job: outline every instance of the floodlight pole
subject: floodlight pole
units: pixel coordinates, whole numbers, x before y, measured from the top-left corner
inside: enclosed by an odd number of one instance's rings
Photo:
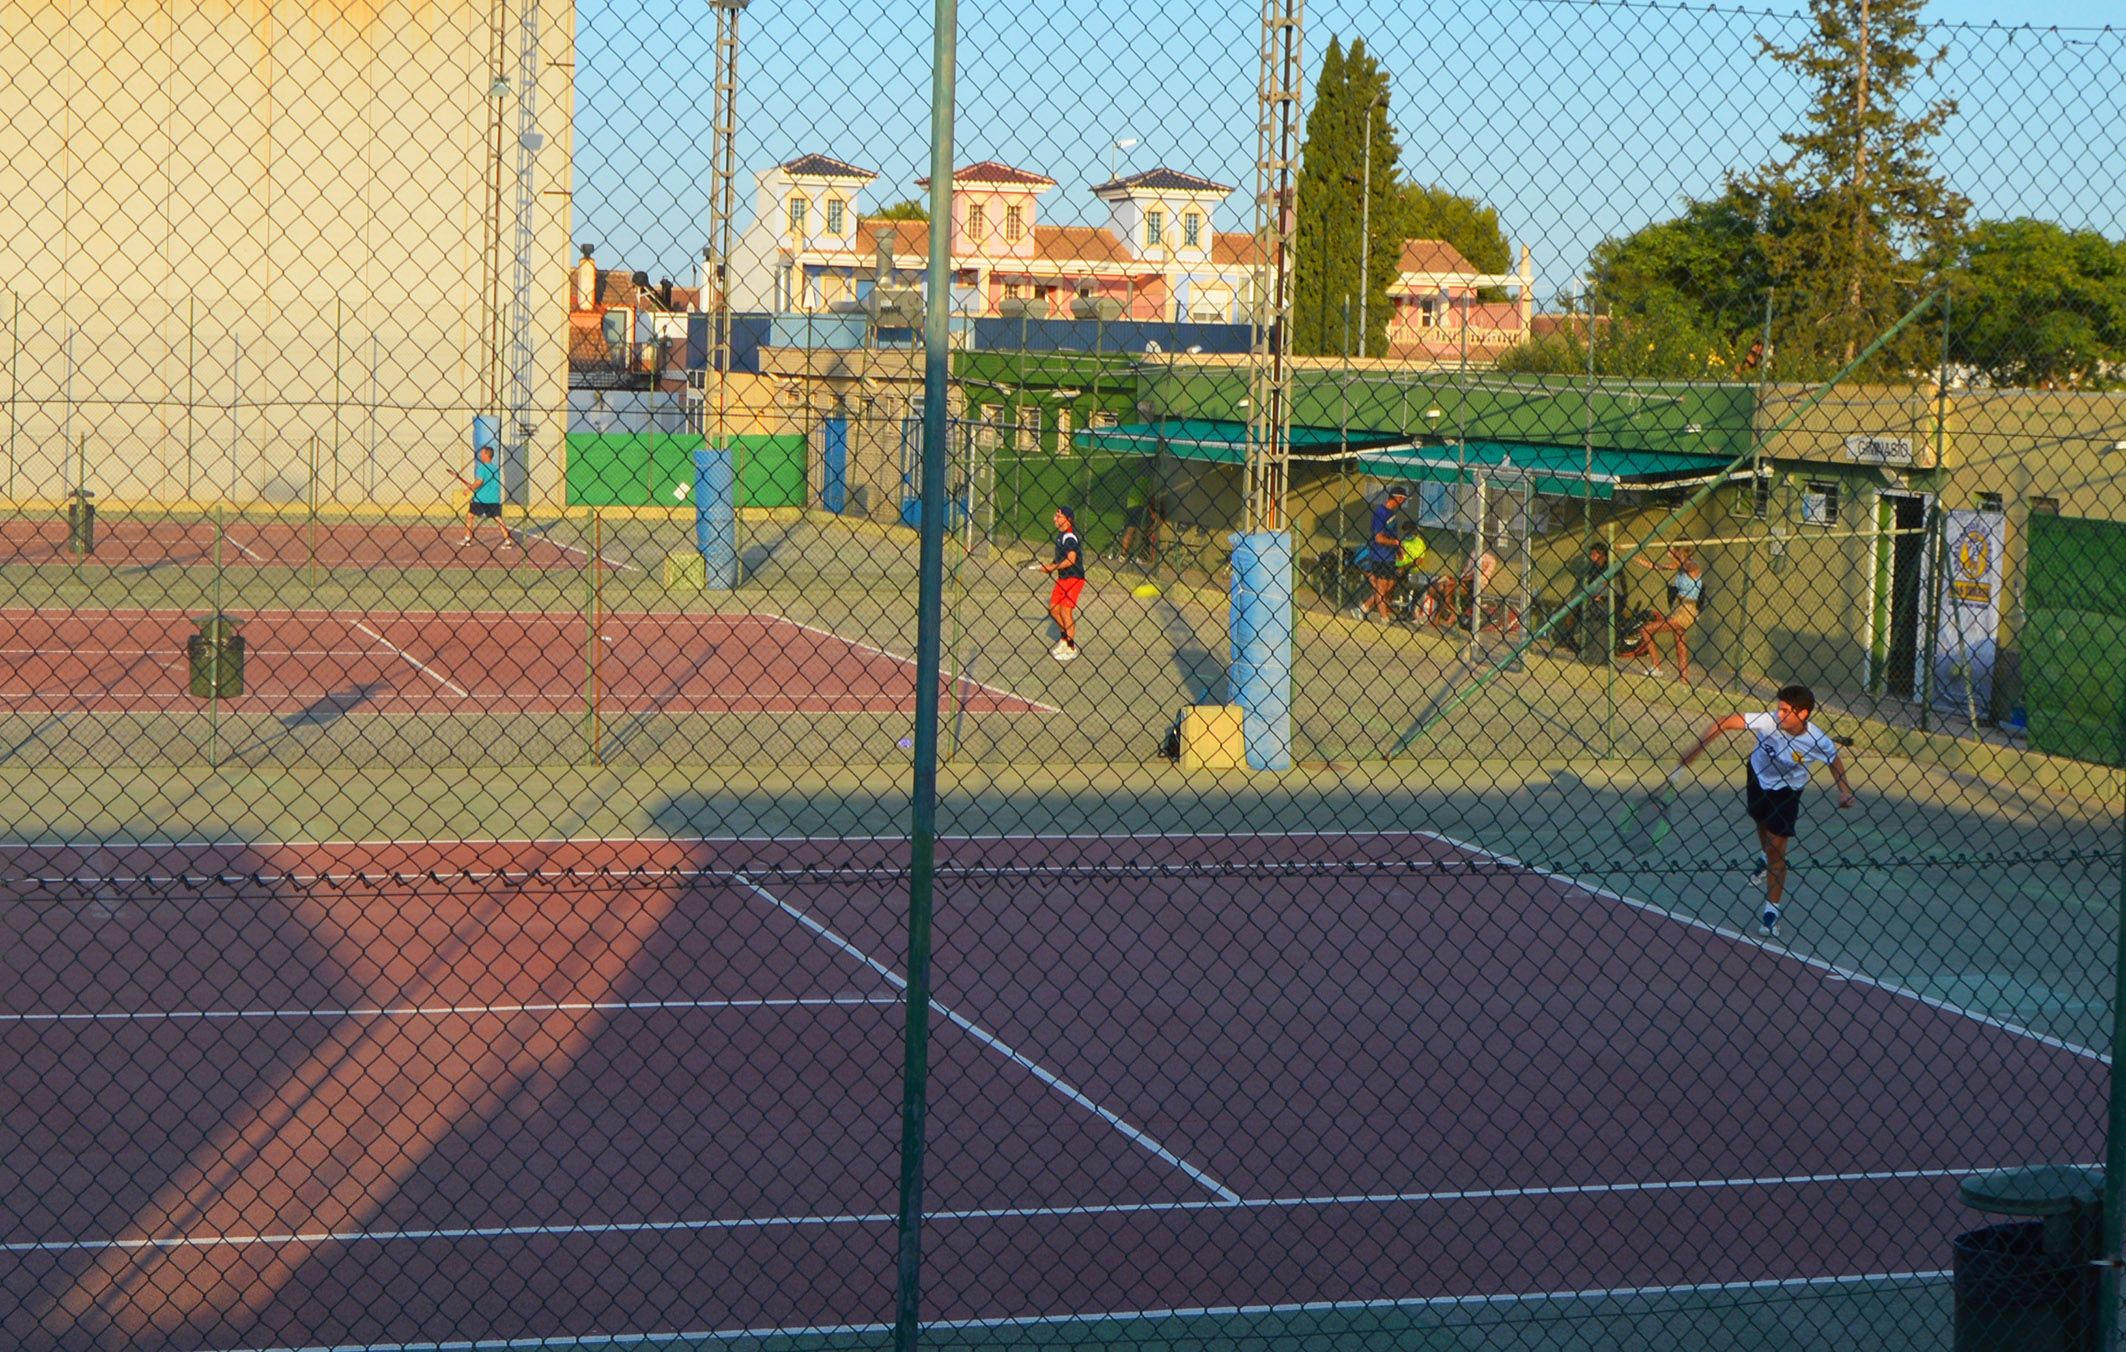
[[[1362,359],[1366,356],[1367,316],[1367,298],[1370,287],[1370,215],[1371,151],[1373,140],[1373,112],[1385,99],[1386,90],[1377,90],[1367,104],[1364,115],[1365,126],[1362,187],[1361,251],[1359,286],[1358,331],[1358,356]]]
[[[915,1352],[920,1336],[921,1231],[927,1103],[927,1074],[941,659],[950,340],[952,196],[957,0],[933,0],[934,21],[928,247],[924,333],[923,421],[920,486],[918,623],[912,763],[909,901],[895,1327],[895,1352]]]
[[[731,505],[730,540],[734,560],[743,557],[742,522],[739,500],[743,478],[727,428],[727,374],[731,361],[730,266],[735,208],[735,138],[737,110],[740,17],[752,0],[708,0],[716,20],[709,229],[714,255],[709,281],[713,284],[714,298],[704,297],[710,304],[710,337],[703,410],[706,447],[731,454]],[[711,587],[717,585],[719,569],[709,569]],[[740,565],[733,563],[729,581],[735,583]]]

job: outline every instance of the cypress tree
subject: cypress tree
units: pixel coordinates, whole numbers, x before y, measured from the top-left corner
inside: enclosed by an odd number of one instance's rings
[[[1382,351],[1389,315],[1389,291],[1399,272],[1406,217],[1398,190],[1399,149],[1388,114],[1388,77],[1358,38],[1346,50],[1332,37],[1315,84],[1301,149],[1294,251],[1294,352],[1310,356],[1358,351],[1363,314],[1366,353],[1377,355]],[[1367,151],[1367,123],[1371,122],[1370,162]],[[1371,236],[1370,248],[1362,237],[1362,225]],[[1370,166],[1370,194],[1364,181]]]

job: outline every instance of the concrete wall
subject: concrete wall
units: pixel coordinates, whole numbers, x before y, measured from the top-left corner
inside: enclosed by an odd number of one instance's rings
[[[446,499],[469,448],[472,415],[495,404],[496,348],[506,362],[515,237],[517,96],[492,97],[490,8],[461,3],[269,4],[69,5],[29,0],[0,7],[0,305],[6,498],[40,501],[65,491],[76,451],[91,464],[90,486],[109,497],[178,500],[302,498],[315,460],[327,500],[430,504]],[[532,502],[558,501],[564,416],[574,12],[569,0],[546,0],[538,18],[531,374],[536,427],[524,490]],[[506,137],[500,279],[488,268],[490,115],[501,113]],[[502,69],[517,70],[515,26],[500,36]]]

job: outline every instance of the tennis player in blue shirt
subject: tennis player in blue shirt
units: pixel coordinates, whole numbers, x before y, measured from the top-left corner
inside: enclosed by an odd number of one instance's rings
[[[472,544],[478,523],[484,520],[492,520],[502,532],[502,548],[514,548],[514,540],[502,517],[501,472],[494,448],[490,445],[480,447],[476,456],[473,479],[467,480],[462,474],[455,477],[472,491],[464,533],[459,542],[460,546]]]
[[[1376,613],[1378,623],[1387,623],[1392,617],[1389,599],[1398,577],[1397,560],[1402,542],[1396,519],[1407,495],[1400,487],[1390,489],[1373,511],[1364,567],[1369,579],[1370,592],[1353,612],[1354,618],[1364,619],[1369,612]]]

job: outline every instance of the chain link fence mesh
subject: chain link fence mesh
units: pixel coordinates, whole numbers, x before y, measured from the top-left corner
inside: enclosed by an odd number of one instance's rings
[[[2126,709],[2126,35],[1941,22],[1912,0],[1824,0],[1780,12],[1638,4],[958,4],[952,191],[931,191],[933,7],[910,0],[72,7],[0,0],[0,914],[0,1342],[23,1349],[881,1347],[2096,1348],[2115,1338],[2120,1199],[2105,1182],[2119,962]],[[1250,514],[1262,427],[1275,425],[1286,490],[1265,525]],[[930,210],[950,200],[948,285],[929,286]],[[1286,582],[1233,562],[1267,534],[1292,558]],[[943,547],[939,600],[920,602],[923,531]],[[1258,162],[1288,115],[1291,181]],[[926,374],[943,371],[945,420],[925,435]],[[1297,40],[1297,91],[1262,62]]]

